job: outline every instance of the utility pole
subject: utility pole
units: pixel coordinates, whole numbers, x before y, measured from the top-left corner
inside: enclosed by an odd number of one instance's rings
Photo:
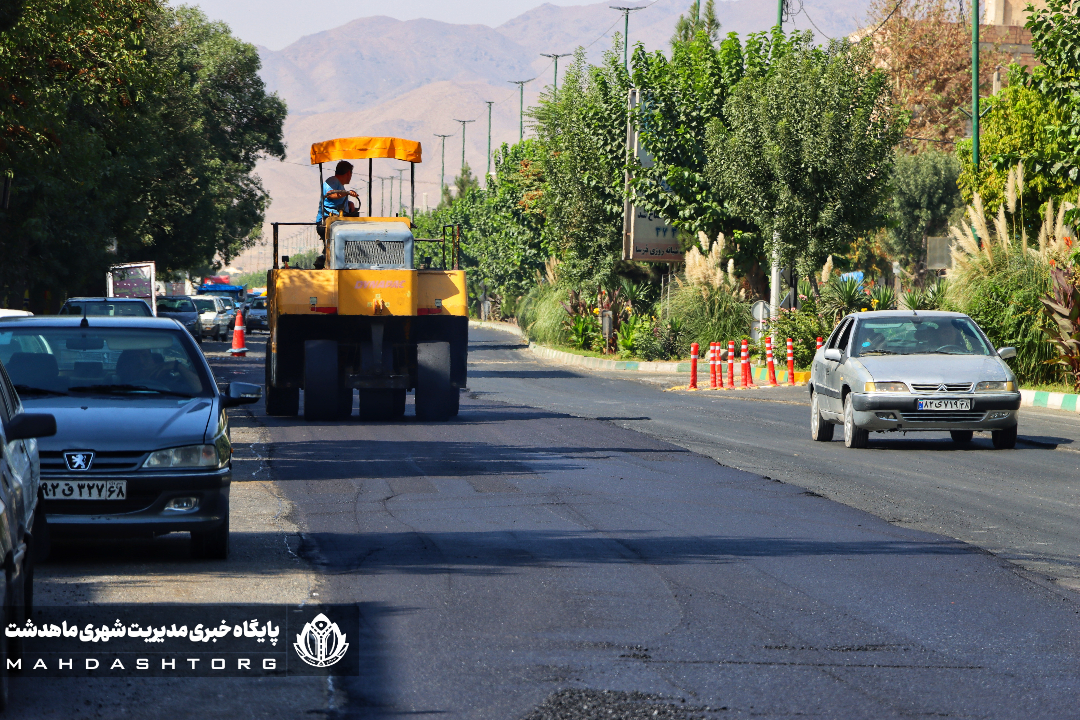
[[[778,0],[778,10],[777,21],[776,26],[782,30],[783,20],[783,14],[784,10],[785,0]]]
[[[386,217],[385,212],[385,178],[379,175],[378,179],[380,179],[380,217]]]
[[[475,122],[475,120],[461,120],[455,119],[454,121],[462,124],[462,151],[461,174],[464,175],[465,161],[465,129],[467,124],[470,123]]]
[[[553,94],[557,91],[557,85],[558,63],[559,58],[571,56],[568,52],[567,54],[541,54],[542,57],[547,57],[553,60],[554,64],[554,71]]]
[[[624,68],[628,74],[628,23],[629,15],[631,12],[645,9],[642,7],[609,6],[610,9],[614,9],[623,13],[624,15]]]
[[[779,314],[781,274],[780,261],[780,238],[774,231],[773,238],[774,245],[771,259],[769,315],[771,320],[777,318]],[[778,0],[776,31],[782,33],[783,19],[785,0]],[[777,346],[778,337],[774,323],[770,323],[770,333],[774,350]]]
[[[394,177],[389,175],[388,179],[390,183],[390,188],[389,197],[391,205],[391,211],[393,211],[393,193]]]
[[[399,204],[397,213],[402,211],[403,205],[403,179],[402,175],[405,171],[405,169],[397,169],[399,186]]]
[[[491,159],[492,155],[491,140],[492,118],[492,107],[495,101],[484,101],[488,106],[488,132],[487,155],[487,168],[485,176],[485,186],[486,188],[491,172]]]
[[[445,184],[445,139],[453,134],[435,134],[435,136],[441,138],[442,144],[442,164],[440,188],[438,204],[441,204],[441,200],[444,192]]]
[[[519,142],[523,140],[523,90],[524,84],[531,82],[532,79],[528,80],[508,81],[512,84],[516,84],[519,86],[520,94],[519,123]]]
[[[972,161],[976,178],[978,177],[980,160],[979,95],[979,0],[972,0],[972,130]]]

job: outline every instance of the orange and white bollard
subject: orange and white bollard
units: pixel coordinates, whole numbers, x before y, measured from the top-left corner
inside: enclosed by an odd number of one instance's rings
[[[748,341],[743,338],[741,348],[741,364],[742,386],[744,388],[753,387],[752,375],[749,358]]]
[[[691,343],[691,373],[689,389],[698,389],[697,378],[697,371],[699,352],[700,347],[698,343]]]
[[[718,342],[710,342],[710,354],[709,358],[710,370],[710,389],[717,389],[717,374],[718,352]]]
[[[793,386],[795,385],[794,370],[794,360],[793,339],[789,338],[787,340],[787,365],[789,385]]]
[[[816,350],[820,350],[822,348],[823,344],[823,340],[821,337],[817,337],[816,340]]]
[[[732,390],[735,386],[734,381],[734,368],[735,346],[735,342],[730,339],[728,346],[728,375],[726,387]]]
[[[776,374],[771,336],[766,336],[766,352],[767,366],[768,382],[769,386],[777,386]]]
[[[247,348],[246,347],[245,330],[244,330],[242,313],[238,310],[236,314],[236,320],[230,353],[235,357],[246,357]]]

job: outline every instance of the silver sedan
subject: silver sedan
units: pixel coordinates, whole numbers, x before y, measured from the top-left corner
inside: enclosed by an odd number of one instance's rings
[[[831,441],[835,424],[843,425],[845,445],[850,448],[866,447],[870,432],[949,431],[954,442],[969,443],[975,430],[991,431],[994,448],[1005,449],[1015,447],[1020,397],[1016,377],[1004,360],[1015,357],[1014,347],[994,348],[976,323],[964,314],[932,311],[883,311],[852,314],[842,320],[813,360],[809,390],[811,394],[811,435],[816,441]]]

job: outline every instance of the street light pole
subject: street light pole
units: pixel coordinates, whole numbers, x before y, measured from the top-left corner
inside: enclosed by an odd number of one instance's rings
[[[543,54],[542,52],[541,57],[547,57],[553,60],[554,64],[554,71],[553,94],[558,91],[557,90],[558,58],[571,56],[571,54]]]
[[[488,106],[488,132],[487,155],[487,167],[485,177],[485,186],[486,188],[491,172],[491,159],[492,155],[491,142],[492,116],[492,107],[495,101],[484,101]]]
[[[516,84],[519,86],[520,94],[519,125],[519,142],[523,140],[523,90],[524,84],[531,82],[532,78],[528,80],[508,81],[512,84]]]
[[[462,124],[462,152],[461,173],[463,177],[465,165],[465,129],[467,124],[470,123],[475,122],[475,120],[461,120],[455,119],[454,121]]]
[[[399,186],[399,201],[398,212],[400,212],[403,207],[403,179],[402,175],[405,171],[405,169],[397,169]]]
[[[631,12],[645,9],[642,7],[609,6],[610,9],[614,9],[623,13],[624,15],[624,68],[628,74],[628,19]]]
[[[979,94],[979,0],[972,0],[972,161],[975,174],[978,179],[980,159]]]
[[[435,136],[441,138],[442,144],[442,164],[439,199],[438,204],[441,204],[441,202],[445,186],[445,139],[453,134],[435,134]]]

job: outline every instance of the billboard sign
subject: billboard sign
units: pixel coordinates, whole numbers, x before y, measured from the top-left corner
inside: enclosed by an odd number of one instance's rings
[[[623,259],[650,262],[678,263],[684,261],[677,229],[666,221],[635,205],[628,199],[624,202]],[[632,123],[633,110],[641,101],[640,91],[631,88],[628,97],[629,116],[627,131],[627,154],[638,160],[642,167],[652,167],[653,159],[646,149],[641,148],[639,133]],[[628,191],[631,175],[628,169],[626,176],[626,187]]]

